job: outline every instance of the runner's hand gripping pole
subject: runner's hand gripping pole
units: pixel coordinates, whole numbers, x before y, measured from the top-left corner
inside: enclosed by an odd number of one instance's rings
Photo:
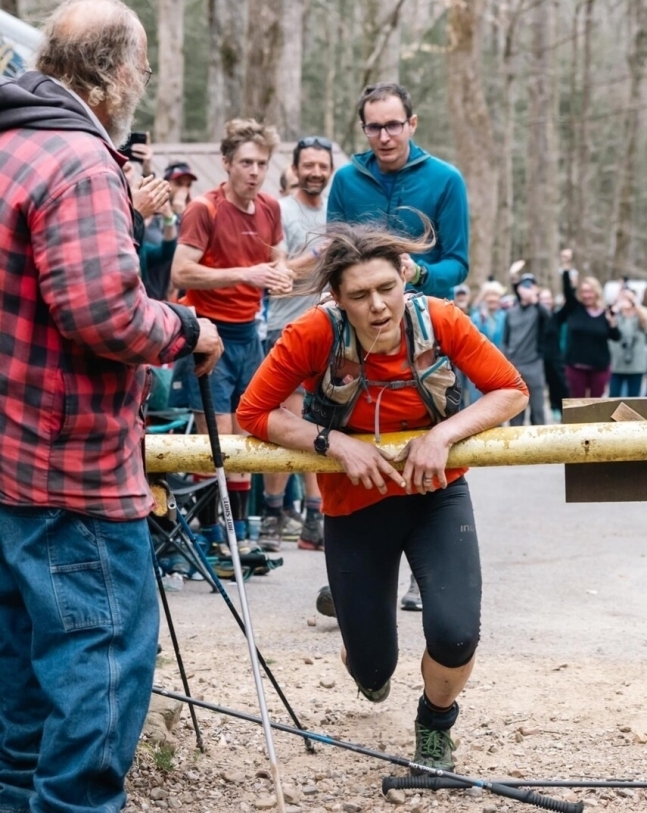
[[[227,540],[230,548],[235,578],[238,590],[254,680],[257,693],[269,760],[273,779],[279,813],[285,813],[285,805],[272,734],[272,728],[268,713],[261,676],[259,663],[250,616],[237,541],[234,526],[224,469],[221,449],[209,379],[209,375],[203,375],[198,378],[201,396],[211,449],[217,476],[227,534]]]

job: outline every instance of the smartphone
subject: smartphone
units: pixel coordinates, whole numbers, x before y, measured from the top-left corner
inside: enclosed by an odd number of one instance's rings
[[[126,156],[131,161],[143,162],[141,158],[132,154],[132,144],[147,144],[147,133],[135,131],[130,133],[128,139],[122,147],[121,146],[120,152]]]

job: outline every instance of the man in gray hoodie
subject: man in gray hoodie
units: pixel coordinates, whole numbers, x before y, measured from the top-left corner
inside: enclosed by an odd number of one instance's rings
[[[518,301],[506,314],[502,350],[511,363],[517,368],[529,390],[530,421],[532,425],[540,425],[545,423],[544,408],[544,396],[545,380],[543,358],[543,341],[545,328],[550,315],[538,302],[539,289],[534,275],[526,272],[514,286]],[[525,417],[525,410],[510,420],[510,426],[523,426]]]

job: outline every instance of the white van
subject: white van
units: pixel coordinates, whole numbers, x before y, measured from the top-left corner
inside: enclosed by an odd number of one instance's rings
[[[16,77],[31,67],[31,59],[41,40],[42,35],[38,30],[21,20],[0,9],[0,76]]]

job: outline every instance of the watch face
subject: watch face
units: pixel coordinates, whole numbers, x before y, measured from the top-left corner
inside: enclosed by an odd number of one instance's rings
[[[329,447],[329,441],[326,430],[322,430],[322,432],[315,438],[314,443],[314,447],[316,452],[320,454],[325,455]]]

